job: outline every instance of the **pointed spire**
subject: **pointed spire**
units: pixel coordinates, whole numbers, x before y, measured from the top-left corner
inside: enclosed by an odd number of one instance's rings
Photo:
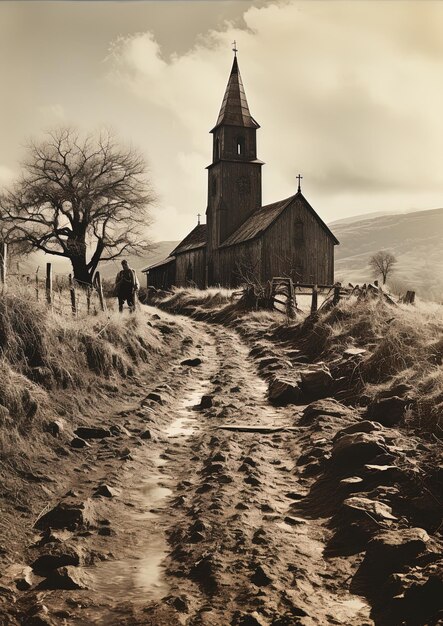
[[[235,54],[231,71],[228,83],[216,125],[216,127],[222,124],[255,128],[259,128],[259,124],[254,119],[250,113],[242,81],[238,65],[236,46],[235,48]]]

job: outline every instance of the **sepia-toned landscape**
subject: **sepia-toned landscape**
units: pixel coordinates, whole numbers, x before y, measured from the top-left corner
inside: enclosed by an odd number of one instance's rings
[[[0,626],[436,626],[443,623],[443,423],[443,196],[440,135],[443,5],[432,2],[308,2],[301,0],[86,2],[15,2],[0,3],[0,62],[5,90],[0,109],[3,139],[0,157]]]

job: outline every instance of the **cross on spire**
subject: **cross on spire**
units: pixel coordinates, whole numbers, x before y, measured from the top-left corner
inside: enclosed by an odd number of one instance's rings
[[[232,44],[233,46],[232,51],[234,52],[235,58],[238,51],[236,41],[235,39],[233,43]]]
[[[200,221],[201,215],[202,214],[198,213],[198,225],[200,225]]]
[[[301,192],[301,181],[303,178],[304,177],[299,174],[295,177],[298,179],[298,192]]]

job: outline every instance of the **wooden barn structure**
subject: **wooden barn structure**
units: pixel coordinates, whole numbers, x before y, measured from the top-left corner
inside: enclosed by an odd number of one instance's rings
[[[143,270],[147,275],[147,284],[158,289],[166,289],[172,286],[196,286],[200,288],[217,285],[235,287],[245,282],[270,280],[275,276],[290,276],[294,282],[328,284],[334,283],[334,246],[340,243],[302,194],[299,180],[297,193],[290,197],[262,207],[262,191],[261,174],[263,162],[257,158],[257,131],[260,127],[250,113],[238,65],[238,61],[235,55],[226,91],[215,127],[211,131],[213,138],[212,162],[208,167],[208,200],[206,213],[207,225],[198,224],[170,254],[168,258]]]

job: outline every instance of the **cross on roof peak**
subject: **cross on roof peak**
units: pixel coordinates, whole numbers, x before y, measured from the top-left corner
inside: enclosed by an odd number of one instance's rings
[[[236,56],[238,51],[237,44],[236,40],[234,40],[234,42],[232,44],[233,47],[232,50],[234,52],[235,58]]]
[[[197,214],[198,220],[198,225],[200,225],[200,221],[201,215],[200,213]]]
[[[295,177],[298,179],[298,192],[301,192],[301,181],[303,178],[304,177],[299,174]]]

